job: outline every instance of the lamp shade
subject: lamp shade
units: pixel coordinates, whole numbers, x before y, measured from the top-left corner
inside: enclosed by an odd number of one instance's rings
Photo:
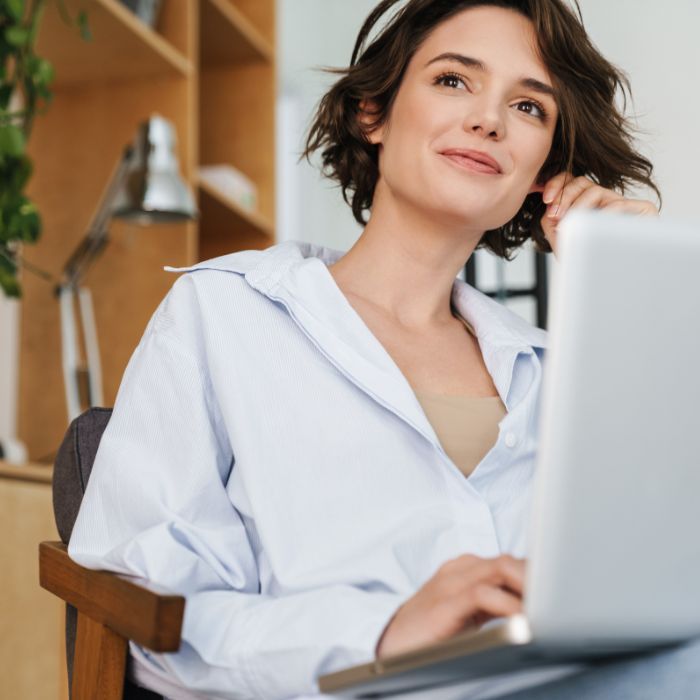
[[[175,129],[171,123],[157,114],[140,125],[135,142],[127,149],[128,169],[122,185],[115,197],[111,212],[113,216],[144,224],[180,221],[197,218],[197,209],[191,189],[181,176],[176,151],[177,142]]]

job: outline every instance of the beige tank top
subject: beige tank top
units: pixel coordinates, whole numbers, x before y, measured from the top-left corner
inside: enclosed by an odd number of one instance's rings
[[[425,392],[414,392],[441,443],[444,450],[464,475],[468,477],[483,458],[494,445],[498,436],[498,425],[507,412],[499,396],[491,397],[452,396]],[[476,335],[467,321],[455,312],[455,316],[461,320],[472,335]]]

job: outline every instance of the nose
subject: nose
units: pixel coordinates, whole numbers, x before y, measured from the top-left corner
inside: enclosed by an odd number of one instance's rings
[[[463,125],[464,130],[486,137],[501,139],[504,134],[504,124],[496,106],[487,104],[484,100],[473,102],[469,113],[465,117]]]

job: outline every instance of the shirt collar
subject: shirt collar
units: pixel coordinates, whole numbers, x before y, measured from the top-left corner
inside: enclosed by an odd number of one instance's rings
[[[344,255],[345,251],[302,241],[287,241],[262,250],[248,250],[233,253],[201,262],[193,266],[182,268],[164,268],[170,271],[186,271],[204,268],[226,270],[244,274],[248,283],[259,291],[266,294],[284,282],[285,277],[297,278],[299,274],[305,274],[310,268],[322,272],[315,261],[319,260],[327,266],[333,264]],[[479,339],[495,346],[547,348],[547,332],[532,325],[503,305],[461,280],[456,278],[452,292],[452,301],[456,309],[473,327]],[[312,304],[314,298],[306,300]]]
[[[246,250],[211,259],[186,268],[165,267],[167,271],[181,272],[199,269],[215,269],[243,274],[248,285],[270,298],[283,303],[294,320],[321,352],[357,385],[381,404],[401,417],[438,446],[439,442],[410,385],[391,357],[355,311],[339,288],[327,267],[342,257],[345,251],[300,241],[287,241],[263,250]],[[503,401],[510,411],[508,397],[515,357],[521,352],[531,352],[533,347],[546,348],[546,332],[532,326],[512,311],[460,280],[455,278],[451,298],[456,309],[474,328],[488,370]]]

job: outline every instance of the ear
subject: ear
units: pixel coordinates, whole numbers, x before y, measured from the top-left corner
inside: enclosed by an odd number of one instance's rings
[[[544,193],[547,185],[550,181],[552,177],[551,168],[548,167],[549,157],[541,167],[534,181],[531,185],[527,195],[534,193]]]
[[[374,100],[362,99],[359,104],[358,119],[364,131],[368,141],[376,145],[381,143],[384,135],[384,126],[375,127],[372,131],[369,130],[370,126],[375,120],[379,110],[378,106]]]
[[[536,192],[540,192],[540,193],[544,192],[545,187],[545,183],[541,183],[537,180],[536,182],[532,184],[528,192],[528,195]]]

